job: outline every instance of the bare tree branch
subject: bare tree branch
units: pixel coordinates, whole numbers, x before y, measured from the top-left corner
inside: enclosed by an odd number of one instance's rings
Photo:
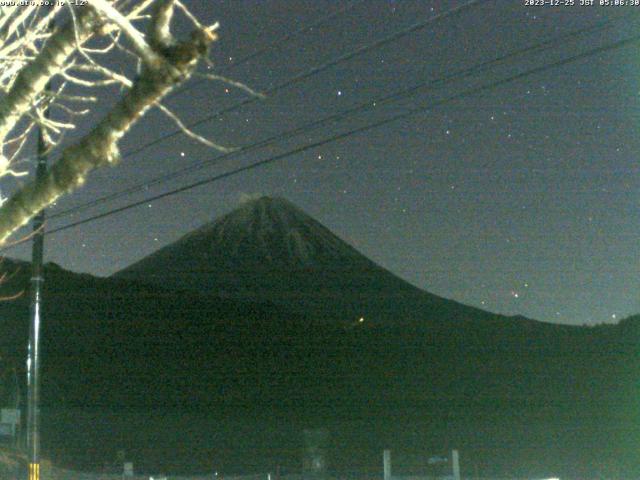
[[[176,124],[182,131],[187,136],[201,143],[224,153],[229,153],[236,150],[235,148],[225,147],[214,142],[194,132],[181,121],[179,117],[168,108],[161,103],[157,103],[156,106]]]
[[[89,9],[85,9],[79,17],[76,25],[70,21],[61,29],[52,35],[35,60],[21,70],[7,95],[0,99],[0,144],[4,143],[4,140],[20,119],[24,115],[30,110],[38,95],[42,93],[46,85],[53,76],[63,71],[66,63],[76,49],[76,35],[84,42],[91,36],[98,25],[98,19]]]
[[[29,221],[32,216],[64,194],[70,192],[82,184],[90,171],[101,166],[117,163],[119,159],[118,141],[150,107],[159,104],[160,100],[176,86],[188,79],[195,69],[198,61],[207,55],[210,43],[216,39],[214,27],[195,30],[190,39],[154,53],[158,58],[158,62],[146,64],[132,86],[108,114],[98,123],[94,129],[77,143],[65,149],[61,159],[57,161],[41,181],[28,183],[0,207],[0,244],[4,243],[12,233]],[[75,38],[66,36],[67,43],[75,46]]]
[[[149,45],[142,34],[132,25],[130,21],[106,0],[89,0],[89,3],[106,17],[110,21],[114,22],[130,40],[137,55],[149,66],[155,66],[162,62],[161,58]]]

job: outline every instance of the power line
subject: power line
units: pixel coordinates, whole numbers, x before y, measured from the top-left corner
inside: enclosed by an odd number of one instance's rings
[[[417,22],[406,28],[393,33],[374,42],[367,44],[294,76],[275,86],[262,92],[265,95],[271,95],[290,86],[305,80],[330,68],[376,48],[378,48],[424,28],[434,22],[460,14],[468,9],[479,5],[490,0],[470,0],[464,4],[429,18],[423,21]],[[257,101],[259,97],[250,97],[238,103],[186,125],[190,129]],[[152,146],[183,133],[180,128],[121,155],[123,159],[137,154]]]
[[[602,53],[623,47],[631,44],[640,41],[640,34],[608,45],[603,46],[548,64],[533,68],[507,78],[469,89],[436,102],[409,110],[401,114],[344,132],[309,144],[303,145],[287,152],[220,174],[129,204],[85,219],[50,230],[45,234],[53,234],[122,212],[136,207],[145,204],[208,184],[272,163],[298,153],[302,153],[308,150],[352,136],[424,112],[457,100],[502,86],[545,71],[562,66]]]
[[[313,22],[303,26],[297,30],[291,32],[245,56],[228,64],[223,65],[219,68],[224,72],[238,67],[269,52],[273,53],[283,48],[290,40],[311,30],[335,18],[348,12],[365,0],[355,0],[350,3],[326,15],[321,16]],[[183,88],[175,91],[168,95],[166,99],[171,99],[191,90],[208,80],[202,79],[193,82]]]
[[[297,30],[287,34],[276,40],[237,60],[230,64],[223,65],[221,68],[223,72],[235,68],[268,52],[278,51],[292,39],[322,24],[348,12],[365,0],[354,0],[350,3],[332,12],[317,19],[313,22],[303,26]],[[121,158],[126,158],[133,155],[145,149],[159,141],[170,138],[176,134],[181,132],[181,130],[159,138],[152,142],[141,146],[138,150],[125,153]],[[207,81],[203,79],[193,82],[188,86],[179,90],[175,91],[168,95],[167,99],[173,98],[191,90]],[[53,214],[53,218],[66,214],[66,211],[61,213]],[[213,115],[220,115],[227,112],[223,111]],[[187,125],[190,129],[194,124]]]
[[[282,48],[289,40],[310,30],[351,10],[364,1],[365,0],[354,0],[349,4],[336,10],[331,13],[321,17],[312,23],[304,26],[297,30],[284,36],[277,40],[235,61],[232,64],[221,67],[224,69],[231,67],[235,68],[266,53],[269,50],[276,51]]]
[[[459,80],[484,71],[493,66],[507,61],[528,53],[538,53],[550,48],[555,48],[559,42],[588,33],[593,33],[610,27],[611,23],[623,17],[618,17],[570,32],[546,41],[511,52],[494,59],[486,61],[468,68],[458,70],[437,79],[421,83],[377,99],[368,100],[348,109],[267,138],[255,143],[244,146],[233,152],[199,162],[127,188],[51,215],[50,218],[58,218],[138,192],[150,186],[162,183],[201,169],[274,143],[278,141],[287,139],[362,111],[370,110],[376,107],[414,94],[420,90],[437,86],[453,80]]]

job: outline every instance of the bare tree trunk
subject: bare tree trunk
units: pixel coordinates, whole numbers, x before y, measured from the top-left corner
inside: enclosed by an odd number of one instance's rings
[[[100,22],[97,15],[92,10],[85,8],[81,14],[77,16],[76,22],[70,21],[51,36],[34,61],[22,69],[8,93],[0,99],[0,144],[2,144],[8,135],[22,117],[31,109],[36,98],[43,92],[46,85],[53,76],[63,71],[70,57],[76,50],[79,43],[83,43],[93,35]]]
[[[38,212],[64,194],[72,191],[84,182],[85,177],[91,170],[109,164],[116,163],[119,159],[117,142],[145,112],[148,108],[154,106],[174,87],[189,78],[199,60],[207,54],[209,44],[216,38],[211,28],[201,28],[192,33],[190,40],[173,45],[155,49],[155,53],[161,61],[145,67],[131,88],[115,106],[97,125],[94,129],[77,143],[65,149],[60,160],[54,164],[42,181],[28,183],[4,203],[0,209],[0,245],[4,243],[11,234],[24,225]],[[66,52],[68,45],[63,47],[63,40],[54,50]],[[65,40],[74,45],[75,41],[65,37]],[[4,124],[0,121],[0,127]]]

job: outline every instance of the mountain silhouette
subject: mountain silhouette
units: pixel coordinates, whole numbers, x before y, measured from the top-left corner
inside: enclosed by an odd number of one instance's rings
[[[309,316],[346,324],[363,319],[368,322],[440,322],[452,320],[491,318],[495,316],[421,290],[374,263],[311,217],[285,199],[264,197],[246,202],[232,212],[192,232],[117,273],[113,277],[192,290],[205,294],[251,301],[264,301],[285,305],[290,310]]]

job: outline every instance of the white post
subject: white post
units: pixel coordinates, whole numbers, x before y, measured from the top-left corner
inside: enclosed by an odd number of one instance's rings
[[[456,480],[460,480],[460,473],[459,458],[459,454],[458,450],[452,450],[452,461],[453,479]]]
[[[384,476],[384,480],[391,480],[391,476],[392,472],[391,467],[391,451],[387,449],[386,448],[383,452],[383,458]]]

